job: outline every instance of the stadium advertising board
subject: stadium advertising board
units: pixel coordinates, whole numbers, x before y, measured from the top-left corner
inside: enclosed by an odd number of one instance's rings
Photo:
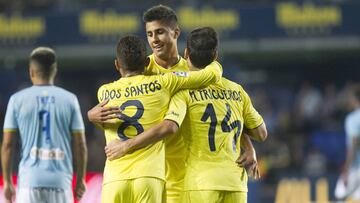
[[[318,37],[335,37],[360,35],[360,22],[354,19],[360,19],[360,5],[345,4],[341,5],[320,5],[307,2],[299,4],[292,2],[280,2],[271,6],[256,6],[256,7],[222,4],[214,6],[207,5],[196,8],[182,6],[175,8],[184,34],[196,27],[203,26],[213,26],[220,34],[221,40],[234,40],[268,38]],[[142,19],[142,12],[147,8],[124,8],[84,9],[77,12],[59,13],[55,12],[42,15],[38,13],[16,13],[0,14],[0,45],[16,46],[31,45],[31,46],[44,44],[51,45],[106,43],[110,44],[117,41],[118,37],[129,33],[144,36]],[[185,39],[183,33],[181,40]]]

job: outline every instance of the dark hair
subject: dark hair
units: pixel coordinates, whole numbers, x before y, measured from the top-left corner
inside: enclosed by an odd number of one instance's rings
[[[131,36],[126,36],[121,38],[118,43],[116,49],[116,53],[118,60],[120,64],[125,70],[134,71],[144,71],[144,70],[146,63],[147,52],[146,51],[146,46],[145,42],[139,37],[137,36],[133,36],[129,35]]]
[[[360,86],[356,85],[353,89],[353,94],[357,100],[358,101],[360,102]]]
[[[215,59],[217,51],[218,43],[218,37],[216,32],[213,28],[209,27],[202,27],[204,28],[199,28],[192,31],[191,32],[187,37],[187,44],[186,44],[191,62],[194,66],[198,68],[202,68],[208,65]]]
[[[162,4],[155,6],[154,6],[144,12],[143,17],[144,24],[145,23],[155,21],[161,21],[166,23],[172,27],[173,28],[175,28],[178,24],[177,16],[176,15],[174,11],[174,10],[167,6],[161,5]]]
[[[30,61],[33,61],[37,63],[37,66],[36,66],[39,71],[39,76],[43,79],[50,79],[50,77],[54,76],[54,73],[57,67],[56,60],[56,55],[54,50],[48,47],[38,47],[31,52],[30,57]]]

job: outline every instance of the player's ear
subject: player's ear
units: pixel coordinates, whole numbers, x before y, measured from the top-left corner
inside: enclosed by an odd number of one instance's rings
[[[215,52],[214,61],[218,59],[218,51]]]
[[[145,67],[149,66],[150,62],[150,58],[148,57],[147,56],[145,63]]]
[[[120,65],[117,59],[115,59],[114,62],[115,67],[117,71],[120,71]]]
[[[176,39],[180,36],[181,32],[180,28],[177,26],[174,30],[174,38]]]
[[[33,63],[31,61],[29,64],[29,74],[30,78],[34,78],[35,76],[35,71],[33,67]]]
[[[57,66],[56,66],[53,71],[51,76],[54,78],[56,77],[58,69],[57,70]]]
[[[189,55],[189,53],[187,52],[189,52],[187,47],[186,49],[185,47],[184,54],[184,59],[188,59]]]

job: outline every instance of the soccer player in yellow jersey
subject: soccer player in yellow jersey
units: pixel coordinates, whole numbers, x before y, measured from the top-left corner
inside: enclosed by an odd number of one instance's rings
[[[105,124],[103,127],[107,144],[113,140],[126,140],[134,137],[145,130],[161,122],[166,112],[171,96],[181,89],[197,87],[204,87],[215,82],[221,78],[221,67],[216,61],[202,71],[196,72],[175,72],[162,75],[147,76],[143,74],[145,65],[148,61],[146,55],[146,45],[139,37],[133,36],[122,37],[117,45],[115,65],[122,77],[118,80],[101,86],[98,91],[98,98],[100,102],[109,98],[109,105],[114,106],[119,106],[121,112],[118,119],[112,124]],[[102,197],[102,202],[107,203],[116,202],[137,203],[142,202],[147,203],[151,202],[156,203],[162,202],[165,183],[165,158],[163,141],[159,141],[135,152],[116,160],[111,161],[107,160],[105,164]]]
[[[245,169],[237,165],[240,149],[240,136],[244,130],[257,141],[264,141],[267,136],[265,124],[262,118],[252,105],[250,98],[241,86],[223,77],[219,82],[202,89],[180,91],[172,97],[169,108],[163,122],[135,137],[124,142],[112,142],[106,148],[107,158],[114,159],[124,154],[143,147],[177,131],[181,124],[184,133],[187,149],[186,170],[182,202],[208,203],[215,202],[222,202],[243,203],[247,202],[247,175]],[[200,70],[215,59],[218,41],[216,33],[212,28],[207,27],[192,31],[188,37],[185,55],[192,70]]]
[[[147,75],[156,74],[161,74],[174,71],[188,71],[189,69],[185,59],[180,56],[177,47],[177,40],[180,35],[180,30],[175,12],[170,7],[159,5],[151,8],[144,12],[143,19],[146,29],[147,40],[153,52],[149,57],[150,61],[149,65],[145,68],[145,72]],[[167,202],[171,203],[175,203],[179,201],[180,194],[185,171],[185,161],[184,157],[185,150],[182,134],[179,129],[177,135],[169,137],[165,140],[166,172],[166,180]],[[109,107],[106,100],[89,111],[88,116],[90,121],[97,123],[107,122],[107,120],[117,117],[118,107]],[[243,157],[246,160],[252,161],[256,158],[254,154],[254,150],[249,139],[244,139],[246,145],[251,147],[247,152],[251,155],[249,156],[245,153]],[[252,166],[257,166],[254,162]]]
[[[186,60],[179,55],[177,47],[177,40],[180,35],[180,29],[177,22],[177,17],[174,11],[170,8],[165,6],[160,5],[151,8],[144,12],[143,19],[145,23],[147,39],[150,46],[153,52],[153,54],[149,56],[150,60],[150,64],[147,68],[148,73],[162,74],[171,71],[189,71],[189,68],[186,62]],[[165,144],[165,151],[166,183],[166,195],[167,203],[175,203],[179,202],[182,189],[185,172],[185,158],[184,160],[185,150],[182,133],[179,131],[176,136],[170,137],[164,140]]]

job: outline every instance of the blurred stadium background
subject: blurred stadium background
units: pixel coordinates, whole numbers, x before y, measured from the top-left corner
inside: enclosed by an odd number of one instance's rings
[[[2,128],[7,102],[12,93],[29,85],[27,59],[31,50],[40,45],[53,47],[57,52],[59,60],[59,69],[56,84],[73,92],[78,96],[85,120],[89,155],[88,171],[90,170],[88,191],[83,202],[97,202],[92,199],[100,195],[100,179],[96,172],[102,173],[105,157],[103,150],[105,144],[103,134],[86,120],[86,111],[97,103],[96,92],[100,84],[112,81],[118,78],[113,65],[115,43],[119,37],[129,33],[140,35],[145,38],[144,28],[141,18],[143,11],[152,6],[161,3],[172,7],[177,13],[182,31],[179,46],[180,53],[183,52],[185,36],[193,28],[201,26],[212,26],[220,33],[220,61],[223,65],[225,77],[242,84],[249,93],[255,106],[265,119],[269,133],[268,141],[255,145],[262,174],[262,180],[249,182],[249,203],[286,202],[323,202],[334,201],[333,189],[345,158],[345,136],[343,124],[345,115],[349,111],[346,98],[349,88],[360,81],[360,1],[348,0],[279,1],[275,0],[203,0],[156,1],[126,0],[0,0],[0,123]]]

